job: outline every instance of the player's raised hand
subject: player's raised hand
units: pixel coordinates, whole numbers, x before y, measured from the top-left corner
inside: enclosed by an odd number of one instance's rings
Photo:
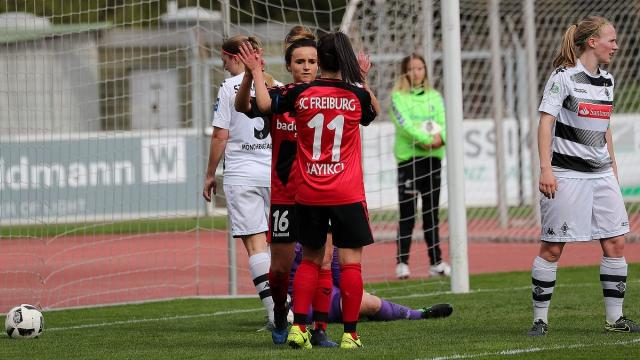
[[[366,81],[366,78],[370,69],[371,69],[372,64],[371,64],[369,55],[364,52],[362,50],[358,52],[357,56],[357,60],[360,68],[360,72],[364,81]]]
[[[551,168],[547,167],[541,169],[539,184],[539,188],[540,192],[550,199],[553,199],[558,189],[557,179],[555,177]]]
[[[244,64],[246,70],[253,74],[257,71],[262,71],[263,66],[263,62],[261,52],[256,52],[253,48],[249,42],[243,42],[239,48],[240,53],[235,56]]]
[[[264,50],[262,49],[264,48],[259,48],[256,52],[256,56],[260,62],[261,66],[261,70],[264,71],[266,63],[263,57]]]

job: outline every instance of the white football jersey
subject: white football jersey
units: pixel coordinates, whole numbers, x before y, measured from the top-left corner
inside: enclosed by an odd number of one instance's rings
[[[590,74],[578,60],[576,66],[571,68],[561,67],[555,70],[546,84],[539,111],[547,113],[556,117],[553,130],[552,147],[552,166],[555,175],[559,177],[582,178],[595,178],[607,176],[612,174],[612,162],[607,147],[605,136],[610,124],[610,116],[613,109],[614,80],[612,75],[601,69],[596,76]]]
[[[244,114],[236,111],[234,104],[237,91],[240,86],[244,73],[227,79],[221,84],[215,105],[212,126],[229,130],[229,138],[226,146],[224,160],[224,183],[231,185],[241,185],[270,187],[271,156],[271,149],[272,145],[268,120],[261,118],[249,118]],[[254,90],[252,85],[251,96],[254,96]]]

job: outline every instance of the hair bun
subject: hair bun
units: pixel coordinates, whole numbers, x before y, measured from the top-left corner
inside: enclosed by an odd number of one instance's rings
[[[309,28],[299,25],[293,27],[285,37],[285,43],[290,44],[296,41],[303,40],[315,40],[315,36]]]

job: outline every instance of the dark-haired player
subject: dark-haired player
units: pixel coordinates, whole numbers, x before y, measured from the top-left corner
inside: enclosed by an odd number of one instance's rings
[[[306,326],[307,313],[317,285],[319,270],[324,257],[328,226],[331,221],[334,245],[338,248],[341,273],[340,284],[344,327],[341,348],[357,348],[363,346],[356,331],[363,291],[361,268],[362,247],[374,243],[368,217],[363,181],[361,152],[360,125],[368,125],[379,112],[378,102],[366,85],[361,70],[368,71],[370,64],[366,61],[358,62],[347,36],[339,32],[326,34],[320,38],[317,45],[318,59],[322,77],[309,83],[292,85],[277,96],[270,97],[265,86],[256,86],[256,101],[261,112],[285,113],[294,111],[298,136],[297,148],[298,154],[297,165],[302,177],[296,195],[296,215],[299,220],[299,237],[303,247],[303,259],[294,277],[294,322],[287,340],[290,346],[297,348],[312,348]]]
[[[296,146],[297,139],[295,118],[288,113],[267,116],[270,126],[273,146],[272,157],[269,239],[271,252],[271,264],[269,272],[269,281],[274,304],[275,325],[272,331],[272,339],[275,344],[285,343],[288,335],[287,326],[287,292],[290,272],[295,252],[298,225],[295,213],[295,198],[299,177],[298,168],[295,164],[297,151]],[[310,82],[316,78],[318,67],[315,37],[308,29],[297,25],[290,31],[285,40],[285,63],[295,82]],[[328,314],[331,298],[332,279],[331,272],[331,250],[320,271],[317,288],[313,299],[315,328],[311,332],[311,343],[315,346],[333,347],[338,345],[329,340],[326,334]],[[262,64],[258,57],[241,55],[239,58],[247,69],[236,98],[236,110],[244,112],[251,117],[263,117],[249,96],[254,72],[262,72]],[[269,92],[276,93],[283,88],[271,88]]]

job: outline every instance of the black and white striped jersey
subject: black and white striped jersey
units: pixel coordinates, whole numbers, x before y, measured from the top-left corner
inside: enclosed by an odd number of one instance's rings
[[[552,165],[555,175],[560,177],[583,178],[593,178],[607,176],[612,174],[612,161],[608,152],[605,134],[609,127],[611,113],[613,108],[614,84],[613,76],[606,71],[600,69],[597,76],[592,76],[578,60],[576,66],[571,68],[560,67],[555,70],[546,84],[539,111],[553,115],[556,119],[553,131],[552,148]]]

